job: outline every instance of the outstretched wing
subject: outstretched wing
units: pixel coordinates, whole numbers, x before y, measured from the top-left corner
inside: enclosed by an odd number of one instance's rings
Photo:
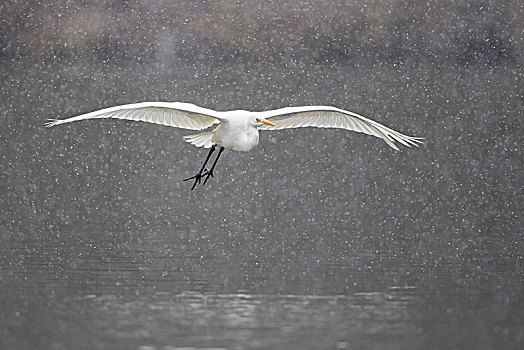
[[[135,121],[142,121],[187,129],[198,130],[207,128],[220,121],[219,112],[187,103],[175,102],[141,102],[143,103],[129,104],[112,107],[65,119],[50,119],[44,126],[49,127],[82,120],[91,119],[108,118],[123,119]]]
[[[257,112],[257,116],[268,120],[275,124],[275,128],[264,124],[260,129],[271,130],[304,127],[339,128],[360,132],[382,138],[388,145],[397,150],[399,148],[394,144],[397,142],[409,147],[412,145],[418,146],[421,142],[421,138],[408,136],[387,127],[374,121],[352,112],[329,106],[303,106],[299,107],[289,107],[266,111],[261,112]]]

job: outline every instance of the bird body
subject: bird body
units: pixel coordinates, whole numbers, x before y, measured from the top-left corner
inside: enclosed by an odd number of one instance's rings
[[[234,110],[236,111],[231,111],[226,115],[222,116],[222,122],[215,128],[212,139],[212,143],[235,151],[248,152],[258,145],[259,140],[258,125],[254,113],[243,110]]]
[[[196,179],[192,189],[205,177],[204,184],[213,176],[213,171],[220,154],[226,149],[237,151],[246,152],[251,150],[259,144],[259,130],[273,130],[303,127],[338,128],[360,132],[381,138],[391,147],[398,150],[395,141],[409,147],[421,143],[421,138],[413,137],[402,134],[379,123],[349,111],[330,106],[312,106],[290,107],[258,112],[253,112],[244,110],[220,111],[204,108],[189,103],[173,102],[143,102],[112,107],[65,119],[52,119],[45,125],[49,127],[87,119],[113,118],[147,122],[194,130],[202,130],[218,124],[213,130],[197,134],[183,136],[185,140],[198,147],[211,148],[204,164],[196,175],[185,180]],[[211,155],[218,146],[220,151],[209,171],[205,167]]]

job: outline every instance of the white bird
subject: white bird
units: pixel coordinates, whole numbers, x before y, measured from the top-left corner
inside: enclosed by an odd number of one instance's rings
[[[311,106],[289,107],[266,111],[254,112],[244,110],[218,111],[200,107],[189,103],[173,102],[144,102],[133,104],[127,104],[99,110],[66,119],[48,119],[47,127],[88,119],[114,118],[136,121],[142,121],[193,130],[201,130],[219,124],[211,131],[184,136],[186,141],[198,147],[211,148],[202,167],[197,174],[183,181],[195,179],[191,190],[205,177],[203,184],[211,177],[221,153],[226,149],[245,152],[252,150],[259,142],[259,129],[272,130],[303,127],[338,128],[356,131],[382,138],[388,145],[397,150],[396,141],[408,147],[421,143],[421,138],[404,135],[381,124],[355,113],[330,106]],[[219,152],[211,168],[207,171],[206,164],[218,145]]]

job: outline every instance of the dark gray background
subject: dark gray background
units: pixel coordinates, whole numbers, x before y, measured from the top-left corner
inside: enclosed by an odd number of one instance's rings
[[[0,4],[0,178],[0,348],[5,349],[174,349],[178,347],[243,349],[448,348],[466,349],[521,348],[524,341],[522,198],[522,151],[524,10],[519,1],[285,1],[98,1],[57,1],[41,3],[5,1]],[[209,108],[262,110],[294,105],[333,105],[359,113],[404,133],[426,138],[421,148],[394,151],[378,138],[341,130],[309,129],[261,132],[261,144],[250,153],[225,152],[209,185],[192,190],[182,179],[195,173],[208,152],[185,143],[181,137],[193,131],[122,121],[88,121],[45,129],[46,118],[62,118],[114,105],[148,100],[190,102]]]

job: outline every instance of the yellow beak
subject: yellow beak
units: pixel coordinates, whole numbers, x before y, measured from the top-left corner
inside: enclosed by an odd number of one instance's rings
[[[260,122],[262,122],[264,124],[275,127],[275,124],[267,120],[263,119],[261,119]]]

